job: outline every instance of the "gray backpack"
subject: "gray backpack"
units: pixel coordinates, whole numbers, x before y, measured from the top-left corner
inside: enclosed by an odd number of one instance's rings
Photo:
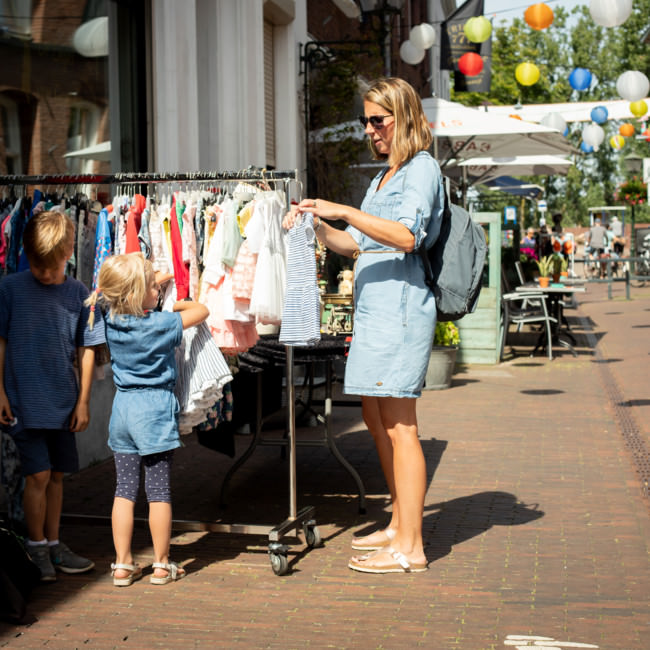
[[[470,215],[464,208],[450,203],[445,190],[445,203],[439,235],[432,247],[427,250],[423,245],[418,248],[425,270],[425,281],[436,297],[437,321],[456,321],[475,310],[482,285],[483,272],[487,253],[487,245],[485,233],[482,226],[473,221]]]

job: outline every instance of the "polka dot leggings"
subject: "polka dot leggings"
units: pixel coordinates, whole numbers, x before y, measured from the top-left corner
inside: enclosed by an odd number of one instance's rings
[[[148,502],[162,502],[171,503],[170,479],[173,450],[142,456],[135,454],[114,453],[116,473],[116,485],[115,496],[124,498],[136,502],[139,489],[141,464],[145,466],[145,491]]]

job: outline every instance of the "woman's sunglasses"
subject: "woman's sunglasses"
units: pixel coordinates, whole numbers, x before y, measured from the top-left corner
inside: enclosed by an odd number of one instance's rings
[[[368,117],[363,116],[359,116],[359,120],[361,124],[366,128],[369,122],[373,128],[378,129],[383,128],[384,124],[384,119],[391,116],[390,114],[386,115],[375,115]]]

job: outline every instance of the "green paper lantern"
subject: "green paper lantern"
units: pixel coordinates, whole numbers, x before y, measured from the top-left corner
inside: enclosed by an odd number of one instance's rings
[[[476,16],[468,19],[464,26],[464,33],[467,39],[472,42],[479,43],[486,41],[491,36],[492,28],[491,22],[485,16]]]

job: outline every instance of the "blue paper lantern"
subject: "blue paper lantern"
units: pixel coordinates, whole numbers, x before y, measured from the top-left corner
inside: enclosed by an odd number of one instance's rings
[[[569,82],[572,88],[579,91],[585,90],[590,87],[592,80],[592,75],[590,71],[584,68],[576,67],[571,73],[569,77]]]
[[[593,146],[589,145],[583,141],[582,141],[580,146],[581,150],[585,153],[590,153],[594,150]]]
[[[593,108],[590,114],[592,121],[598,124],[602,124],[607,121],[608,117],[608,109],[604,106],[600,105]]]

